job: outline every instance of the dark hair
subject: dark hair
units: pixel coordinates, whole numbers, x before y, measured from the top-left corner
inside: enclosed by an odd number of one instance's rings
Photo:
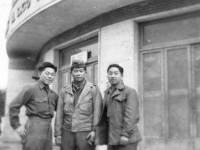
[[[44,69],[48,67],[54,69],[56,73],[57,71],[57,67],[52,64],[53,63],[48,62],[44,62],[41,66],[38,67],[40,68],[38,68],[40,72],[44,71]]]
[[[109,69],[113,67],[118,68],[121,74],[123,75],[124,69],[120,66],[117,64],[113,64],[109,65],[109,67],[107,69],[107,74],[109,70]]]

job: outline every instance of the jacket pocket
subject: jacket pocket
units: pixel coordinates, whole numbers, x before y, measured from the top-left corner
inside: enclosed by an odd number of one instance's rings
[[[122,94],[121,94],[117,96],[113,99],[120,101],[123,101],[127,98]]]
[[[34,98],[35,108],[37,113],[42,113],[46,112],[48,108],[48,104],[47,103],[48,99],[46,98],[41,99],[37,98]]]
[[[122,112],[116,111],[115,113],[114,111],[113,117],[110,118],[110,123],[117,128],[121,128],[122,129],[124,125],[124,116]]]
[[[121,127],[119,128],[123,127],[124,118],[125,108],[125,102],[126,98],[122,95],[117,95],[119,96],[116,96],[113,102],[111,108],[112,106],[111,113],[111,120],[109,121],[113,122],[111,123],[117,127]]]
[[[109,133],[110,140],[109,138],[110,143],[111,143],[115,145],[120,145],[120,140],[122,129],[113,125],[112,126],[111,125],[109,129],[110,131],[110,135]]]
[[[80,113],[86,115],[90,115],[92,112],[92,101],[91,100],[84,102],[80,103],[79,108]]]
[[[37,103],[41,103],[47,101],[48,99],[46,97],[42,99],[36,98],[34,98],[34,101]]]
[[[65,115],[66,115],[70,114],[74,112],[74,107],[73,103],[69,100],[67,101],[65,98],[64,103],[64,111]]]

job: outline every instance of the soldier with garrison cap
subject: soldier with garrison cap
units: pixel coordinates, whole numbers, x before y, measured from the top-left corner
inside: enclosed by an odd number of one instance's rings
[[[39,73],[38,71],[39,79],[37,82],[30,85],[25,86],[23,89],[11,103],[9,107],[9,114],[11,126],[12,126],[20,136],[22,138],[23,150],[52,150],[52,132],[51,119],[53,118],[57,103],[58,99],[58,95],[48,87],[54,80],[57,69],[58,68],[49,62],[44,62],[39,68]],[[26,106],[26,114],[28,117],[27,123],[26,123],[25,127],[21,125],[19,121],[19,115],[21,106]]]
[[[98,86],[94,85],[86,80],[86,67],[83,61],[75,60],[72,64],[71,69],[71,73],[73,77],[74,81],[62,89],[60,95],[58,103],[56,118],[55,125],[55,129],[56,145],[61,146],[61,150],[95,150],[94,139],[95,141],[96,126],[99,121],[101,113],[102,107],[102,99]]]

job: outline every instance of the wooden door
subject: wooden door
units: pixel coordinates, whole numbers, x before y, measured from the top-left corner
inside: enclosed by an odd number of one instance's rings
[[[200,136],[200,78],[200,61],[200,45],[187,45],[187,46],[159,49],[143,52],[140,53],[141,70],[141,96],[142,132],[143,136],[142,149],[149,150],[198,150],[200,147],[199,134]]]
[[[64,87],[70,83],[70,69],[66,69],[68,70],[64,70],[60,72],[60,89]]]
[[[140,103],[141,108],[142,116],[141,114],[142,129],[142,133],[143,137],[142,146],[141,150],[164,150],[165,148],[165,132],[164,128],[165,128],[164,124],[165,120],[164,113],[164,94],[163,75],[163,55],[162,50],[153,50],[155,51],[142,52],[141,55],[141,79],[142,83],[141,96],[141,105]]]
[[[192,96],[194,105],[193,106],[193,113],[194,131],[194,149],[196,150],[200,150],[200,44],[198,45],[196,45],[192,46],[192,79]]]
[[[98,63],[96,62],[91,62],[93,63],[89,63],[87,64],[87,68],[86,79],[90,82],[96,85],[98,84]]]
[[[165,137],[166,150],[193,150],[193,137],[192,110],[191,87],[191,67],[190,51],[189,47],[182,47],[178,48],[174,48],[166,49],[165,52],[165,99],[166,103],[165,107],[166,123],[165,121],[166,127],[166,139]]]

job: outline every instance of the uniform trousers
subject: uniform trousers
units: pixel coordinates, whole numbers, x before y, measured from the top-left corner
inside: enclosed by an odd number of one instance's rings
[[[30,117],[27,122],[25,127],[27,131],[27,134],[26,138],[22,139],[23,150],[52,150],[52,134],[51,119],[44,119],[37,117]]]
[[[137,150],[137,147],[138,143],[130,143],[132,144],[122,145],[110,145],[108,146],[108,150]]]
[[[95,150],[95,145],[91,145],[88,143],[87,136],[90,132],[90,131],[73,132],[63,129],[62,132],[61,150]]]

